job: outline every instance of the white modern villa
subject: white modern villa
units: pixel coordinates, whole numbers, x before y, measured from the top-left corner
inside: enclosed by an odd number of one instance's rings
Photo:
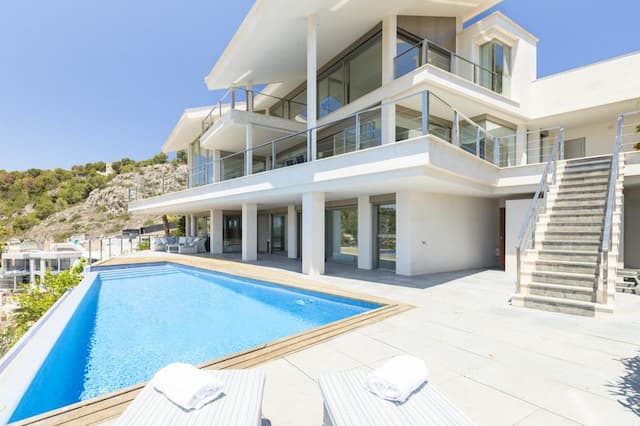
[[[186,109],[162,147],[164,153],[188,149],[189,186],[186,190],[130,201],[129,211],[134,214],[170,214],[187,216],[187,235],[210,237],[210,254],[236,253],[245,261],[257,261],[261,252],[300,260],[304,274],[324,274],[326,261],[346,263],[361,269],[390,269],[405,276],[480,268],[501,268],[514,275],[513,305],[588,315],[613,314],[618,270],[640,267],[640,153],[636,149],[640,104],[640,51],[541,78],[537,77],[537,37],[498,11],[469,25],[464,23],[498,3],[494,0],[447,2],[436,0],[339,0],[327,1],[257,0],[205,80],[208,89],[227,91],[216,105]]]

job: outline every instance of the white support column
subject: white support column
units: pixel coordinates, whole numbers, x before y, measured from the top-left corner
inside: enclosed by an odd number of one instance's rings
[[[394,63],[394,58],[396,53],[397,35],[397,19],[396,15],[383,17],[382,28],[382,86],[393,81],[395,76]],[[382,144],[394,143],[396,138],[395,132],[396,124],[396,111],[395,104],[387,104],[391,99],[383,99],[381,111],[381,139]]]
[[[35,282],[36,267],[35,269],[36,265],[35,259],[31,258],[29,260],[30,284]]]
[[[358,249],[358,268],[369,270],[373,268],[373,226],[372,222],[373,216],[373,207],[368,196],[358,196],[358,203],[357,211],[358,219],[358,229],[357,233]]]
[[[302,269],[303,273],[311,275],[317,275],[324,274],[325,260],[325,196],[323,192],[309,192],[303,194],[302,201]]]
[[[189,236],[191,237],[195,237],[197,234],[197,218],[195,215],[191,214],[190,215],[190,231]]]
[[[307,129],[311,129],[316,127],[317,119],[317,30],[317,16],[314,14],[307,17]],[[315,160],[317,152],[316,141],[316,133],[314,129],[313,131],[307,133],[308,143],[311,153],[310,160]]]
[[[188,238],[190,231],[190,215],[186,214],[184,215],[185,219],[185,223],[184,230],[185,236],[187,236]]]
[[[246,149],[244,161],[245,161],[245,171],[244,175],[249,175],[253,173],[252,166],[253,168],[253,150],[252,152],[254,137],[254,129],[253,124],[246,124],[246,142],[245,147]]]
[[[396,194],[396,274],[409,276],[421,273],[429,259],[425,252],[426,250],[426,241],[422,241],[425,224],[428,216],[425,214],[426,208],[424,201],[424,194],[417,191],[401,191]]]
[[[242,261],[253,261],[257,260],[257,204],[253,203],[242,203]]]
[[[40,259],[40,269],[39,274],[41,278],[41,282],[43,281],[46,274],[47,267],[46,264],[46,260],[44,259]]]
[[[396,55],[397,43],[397,19],[396,15],[392,15],[383,17],[382,28],[382,84],[384,85],[394,80],[395,75],[394,64],[394,59]]]
[[[297,224],[297,213],[295,205],[289,205],[287,213],[287,245],[288,257],[293,259],[297,258],[297,246],[298,238],[297,231],[298,233]]]
[[[210,254],[223,254],[223,210],[210,210]]]

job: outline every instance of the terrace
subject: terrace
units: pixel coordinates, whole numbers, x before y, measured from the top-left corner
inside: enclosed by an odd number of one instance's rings
[[[636,424],[640,412],[637,401],[640,391],[637,386],[640,343],[636,330],[640,320],[636,296],[621,294],[617,299],[618,310],[615,318],[606,321],[514,308],[505,303],[512,290],[513,276],[494,270],[475,270],[413,277],[409,278],[378,271],[358,271],[335,264],[328,265],[326,276],[310,279],[297,273],[298,262],[275,256],[261,256],[260,266],[206,256],[168,256],[185,262],[210,263],[220,270],[232,270],[235,274],[304,283],[319,289],[338,288],[342,291],[389,299],[416,307],[386,319],[319,339],[313,346],[266,360],[247,361],[247,355],[237,361],[263,368],[267,377],[262,415],[276,425],[312,425],[322,423],[322,402],[317,382],[318,375],[326,371],[347,370],[364,365],[375,367],[397,354],[406,353],[422,357],[429,367],[432,381],[476,423],[493,425],[574,424]],[[131,395],[114,395],[93,404],[87,403],[68,412],[39,419],[50,424],[82,418],[84,422],[110,424],[127,405]],[[130,257],[111,262],[137,262],[143,259]],[[235,362],[227,360],[220,367],[227,368]],[[158,255],[151,255],[147,260],[158,260]]]

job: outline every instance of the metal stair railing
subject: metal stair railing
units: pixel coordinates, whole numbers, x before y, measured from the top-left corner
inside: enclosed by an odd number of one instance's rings
[[[525,221],[522,226],[518,236],[516,247],[516,268],[517,273],[516,282],[516,294],[520,294],[522,281],[521,277],[522,273],[522,250],[535,245],[535,228],[540,212],[539,204],[544,194],[544,201],[543,210],[546,210],[547,198],[547,194],[549,187],[549,174],[551,171],[551,183],[556,184],[558,154],[560,149],[564,143],[564,129],[560,128],[551,152],[547,161],[534,197],[532,199],[526,214]]]

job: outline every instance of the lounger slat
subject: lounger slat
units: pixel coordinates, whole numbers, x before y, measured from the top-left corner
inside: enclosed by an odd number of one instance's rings
[[[320,376],[319,382],[325,405],[325,412],[327,425],[340,426],[407,426],[440,425],[470,426],[474,423],[469,419],[442,394],[433,384],[427,383],[418,390],[404,403],[400,404],[385,400],[370,393],[365,387],[366,379],[371,369],[366,367],[349,371],[325,374]]]
[[[150,383],[146,386],[115,423],[119,426],[172,425],[199,426],[203,425],[256,426],[261,425],[261,407],[264,385],[264,373],[259,370],[212,370],[210,371],[226,385],[224,395],[198,410],[185,411],[171,402],[163,395],[155,390]]]

